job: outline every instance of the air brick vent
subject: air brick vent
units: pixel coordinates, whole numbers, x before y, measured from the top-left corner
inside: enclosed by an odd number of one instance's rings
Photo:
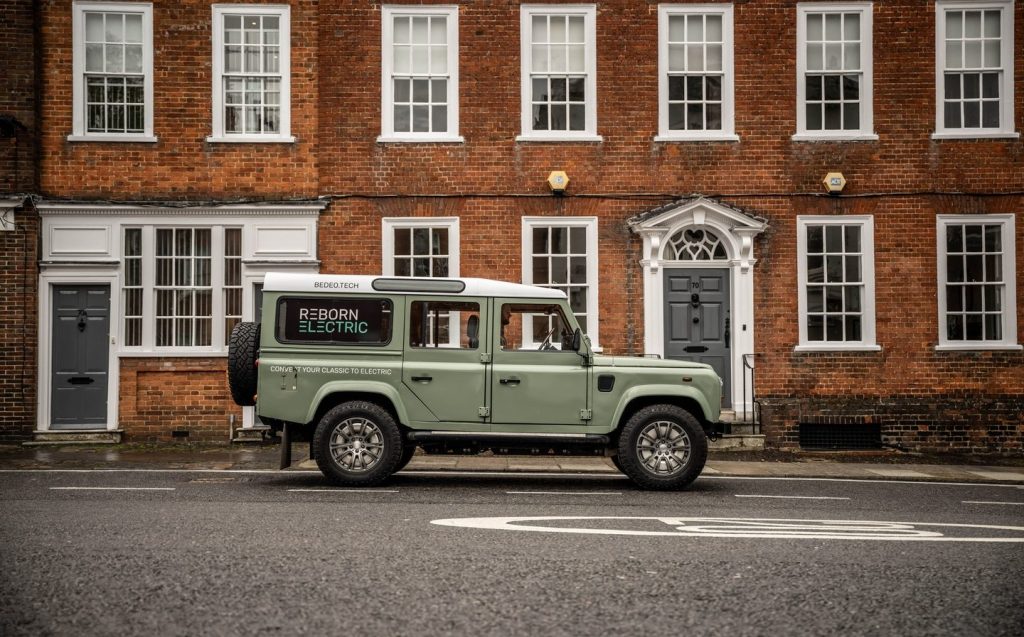
[[[799,440],[801,448],[809,450],[873,450],[882,448],[881,429],[880,423],[870,422],[845,423],[841,424],[813,422],[799,422]]]

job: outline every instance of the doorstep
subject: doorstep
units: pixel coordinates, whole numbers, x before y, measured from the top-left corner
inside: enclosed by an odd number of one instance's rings
[[[100,429],[85,429],[81,430],[61,430],[39,431],[33,432],[33,440],[21,444],[28,447],[35,446],[81,444],[85,445],[110,444],[121,444],[124,432],[121,428],[116,430]]]

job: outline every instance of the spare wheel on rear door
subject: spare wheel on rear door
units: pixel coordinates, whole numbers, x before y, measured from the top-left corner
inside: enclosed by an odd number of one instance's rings
[[[233,329],[230,336],[227,369],[229,387],[233,399],[238,405],[247,406],[255,405],[257,388],[257,361],[259,353],[260,324],[251,322],[240,322]]]

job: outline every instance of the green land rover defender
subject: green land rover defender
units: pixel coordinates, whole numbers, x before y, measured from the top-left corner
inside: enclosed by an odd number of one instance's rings
[[[282,435],[282,466],[290,463],[291,440],[309,440],[311,456],[332,483],[352,486],[377,484],[404,467],[419,446],[427,453],[492,451],[498,453],[604,455],[642,488],[677,489],[688,485],[701,473],[720,412],[722,381],[709,366],[691,362],[594,354],[561,290],[488,280],[280,274],[272,272],[265,279],[261,323],[240,323],[229,338],[228,381],[235,402],[255,406],[259,417]]]

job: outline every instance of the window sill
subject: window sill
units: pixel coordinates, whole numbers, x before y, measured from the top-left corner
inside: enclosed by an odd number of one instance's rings
[[[837,142],[860,141],[877,141],[879,138],[877,134],[862,133],[848,134],[822,134],[798,133],[791,136],[792,141],[801,142]]]
[[[537,142],[572,143],[576,142],[591,143],[598,143],[603,142],[603,137],[595,134],[575,135],[570,136],[566,135],[546,135],[526,134],[515,137],[515,142],[524,142],[528,143]]]
[[[253,136],[208,136],[205,141],[208,143],[273,143],[287,144],[296,142],[297,138],[293,136]]]
[[[938,352],[961,352],[984,351],[1020,351],[1024,350],[1024,346],[1017,344],[1004,344],[994,343],[990,344],[980,343],[966,343],[964,344],[944,344],[935,346],[934,350]]]
[[[205,350],[185,349],[169,349],[167,350],[120,350],[115,354],[120,358],[225,358],[228,354],[226,350],[215,350],[209,349]]]
[[[661,134],[654,137],[652,141],[660,143],[683,142],[737,142],[741,140],[738,135],[734,134],[698,135],[687,135]]]
[[[375,140],[379,144],[397,143],[401,144],[424,143],[443,143],[460,144],[465,143],[465,138],[461,136],[439,137],[424,137],[396,135],[381,135]]]
[[[158,141],[158,137],[145,135],[121,135],[107,134],[85,135],[74,135],[67,135],[67,141],[72,142],[132,143],[154,143]]]
[[[936,132],[931,135],[931,139],[936,140],[961,140],[984,139],[1020,139],[1020,133],[1014,132],[997,131],[985,132],[980,131],[976,132]]]
[[[794,352],[819,352],[824,353],[831,352],[835,353],[852,352],[878,352],[882,351],[882,347],[878,345],[843,345],[839,344],[833,345],[821,345],[815,344],[813,345],[799,345],[794,348]]]

